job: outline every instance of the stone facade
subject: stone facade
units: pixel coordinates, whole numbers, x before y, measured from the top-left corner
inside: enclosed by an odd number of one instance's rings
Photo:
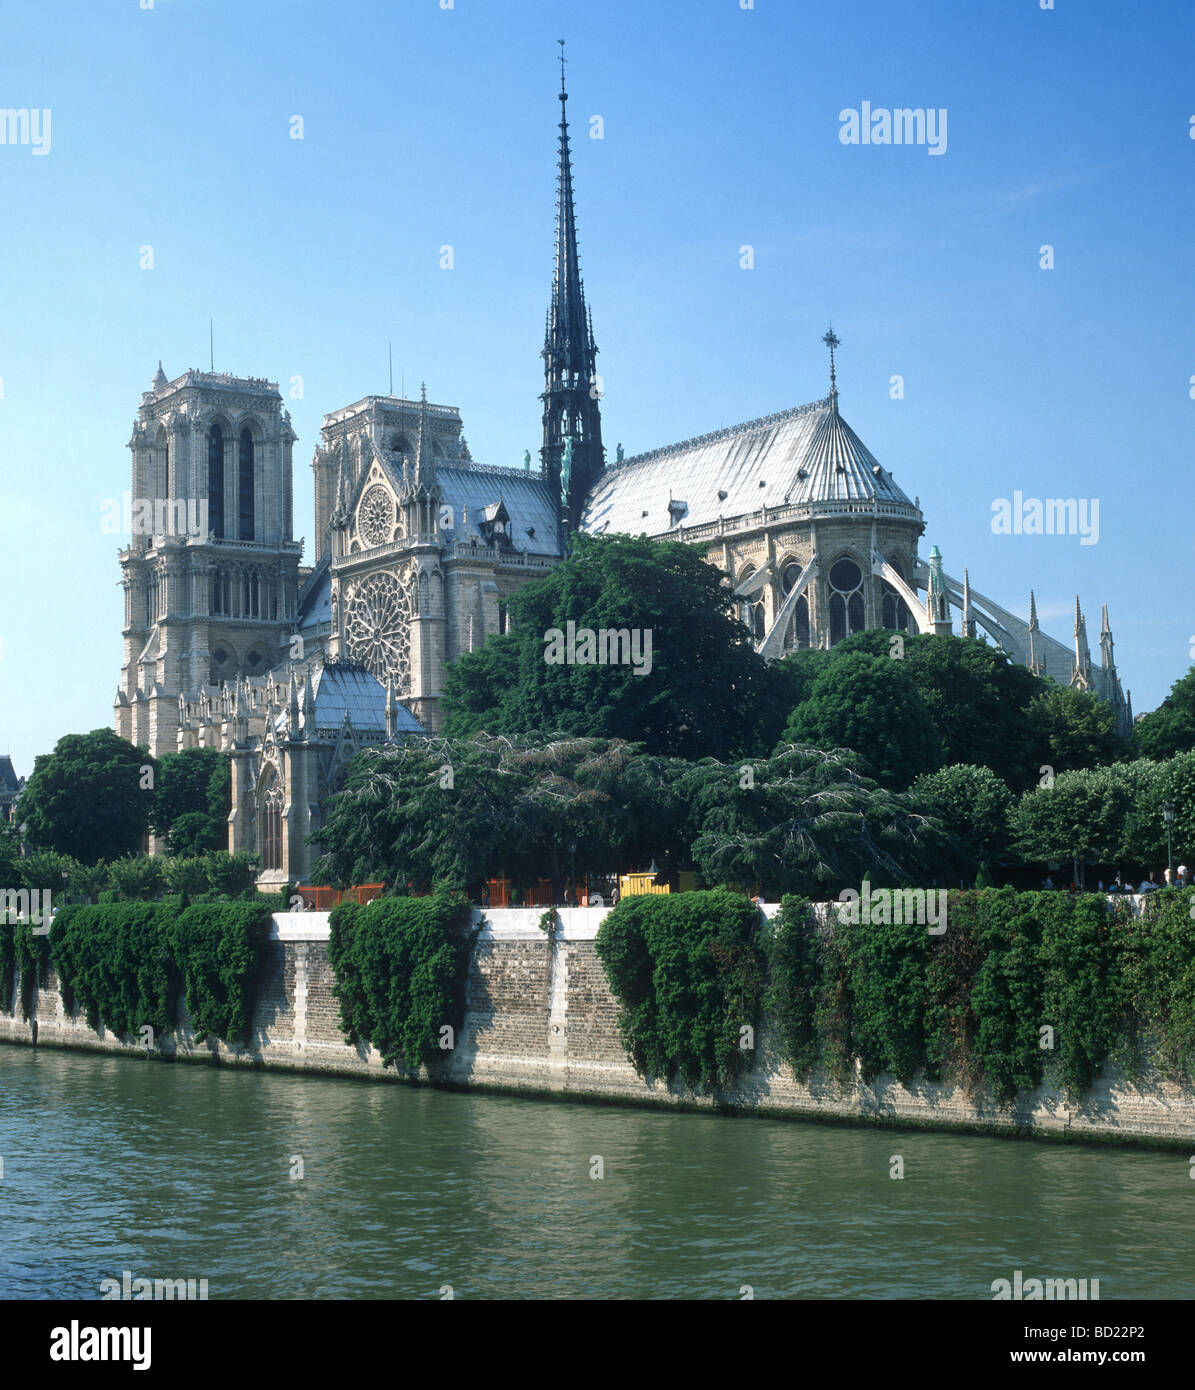
[[[916,1080],[907,1087],[886,1076],[845,1086],[817,1073],[806,1084],[795,1080],[779,1054],[776,1030],[766,1017],[757,1038],[756,1064],[732,1087],[707,1096],[639,1077],[627,1059],[618,1035],[618,1009],[593,946],[596,931],[607,909],[564,909],[560,939],[553,949],[538,928],[538,910],[489,911],[469,967],[465,1027],[446,1063],[408,1075],[382,1066],[380,1054],[367,1045],[349,1046],[342,1035],[327,948],[326,913],[277,914],[267,947],[250,1046],[231,1049],[215,1040],[197,1044],[187,1022],[163,1044],[168,1057],[486,1090],[626,1103],[1073,1139],[1127,1141],[1187,1149],[1195,1142],[1195,1093],[1157,1078],[1132,1085],[1109,1069],[1079,1105],[1054,1088],[1042,1087],[1007,1107],[954,1086]],[[140,1055],[139,1045],[90,1030],[80,1014],[67,1014],[53,974],[46,988],[35,992],[32,1018],[25,1023],[18,1012],[19,980],[10,999],[0,1001],[0,1041]]]
[[[157,756],[177,748],[180,694],[264,674],[280,662],[296,620],[300,543],[293,539],[292,492],[294,434],[276,385],[266,380],[192,371],[168,382],[160,365],[150,391],[144,393],[129,445],[132,452],[130,544],[119,553],[125,598],[121,679],[115,705],[115,732]]]
[[[313,462],[317,563],[302,572],[292,529],[293,430],[274,382],[191,371],[170,382],[160,366],[140,406],[132,437],[133,536],[120,557],[125,592],[124,657],[114,713],[116,733],[158,755],[198,744],[222,748],[234,758],[230,847],[263,853],[264,884],[306,876],[312,835],[351,752],[378,738],[441,730],[445,667],[506,629],[506,602],[560,561],[571,529],[638,534],[699,545],[726,576],[759,652],[768,660],[869,629],[949,634],[955,605],[964,636],[983,630],[1016,661],[1108,700],[1127,732],[1132,706],[1121,690],[1105,608],[1098,663],[1092,660],[1077,599],[1073,650],[1040,632],[1032,593],[1028,623],[946,574],[936,547],[922,560],[923,515],[840,414],[830,331],[830,393],[825,399],[642,454],[607,466],[602,443],[597,349],[580,275],[565,92],[561,90],[555,269],[546,323],[539,470],[480,466],[471,458],[457,407],[372,395],[325,415]],[[312,724],[299,708],[328,661],[367,672],[374,683],[336,728]],[[284,845],[275,853],[272,820],[281,805]]]

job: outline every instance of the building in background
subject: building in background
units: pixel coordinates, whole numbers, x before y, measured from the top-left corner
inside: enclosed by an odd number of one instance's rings
[[[1108,700],[1126,731],[1132,719],[1116,671],[1106,608],[1098,664],[1092,660],[1077,600],[1073,649],[1041,633],[1032,594],[1027,623],[946,573],[936,546],[924,560],[917,549],[927,526],[921,510],[846,423],[839,410],[833,331],[829,331],[830,391],[824,399],[632,457],[607,466],[602,440],[597,349],[581,276],[563,71],[558,149],[555,265],[546,322],[539,468],[492,467],[472,460],[458,407],[373,394],[325,415],[313,461],[316,562],[304,569],[293,533],[293,429],[275,382],[193,369],[170,381],[160,366],[140,405],[132,436],[132,540],[119,555],[125,594],[124,655],[114,714],[116,732],[158,756],[184,747],[216,747],[233,759],[229,848],[260,854],[263,886],[306,879],[313,836],[349,761],[360,748],[443,726],[441,701],[446,665],[506,629],[506,605],[513,593],[560,562],[572,531],[640,534],[699,545],[727,577],[760,653],[768,660],[871,628],[950,634],[956,608],[964,636],[983,630],[1016,661]]]

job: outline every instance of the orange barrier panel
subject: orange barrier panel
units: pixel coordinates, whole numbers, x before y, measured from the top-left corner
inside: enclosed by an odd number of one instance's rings
[[[337,890],[327,886],[297,885],[296,892],[302,897],[305,910],[327,911],[346,900],[364,904],[372,901],[381,895],[385,886],[382,882],[351,887],[346,890]]]

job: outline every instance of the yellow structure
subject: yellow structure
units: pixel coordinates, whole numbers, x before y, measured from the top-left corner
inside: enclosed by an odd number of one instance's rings
[[[654,881],[656,875],[649,873],[632,873],[619,876],[619,890],[620,898],[644,894],[668,894],[671,890],[668,884],[656,885]]]

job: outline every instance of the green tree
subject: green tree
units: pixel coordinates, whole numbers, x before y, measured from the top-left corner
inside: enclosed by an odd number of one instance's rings
[[[936,768],[941,762],[941,743],[935,733],[928,708],[911,674],[902,662],[856,650],[838,657],[815,678],[808,699],[794,711],[782,739],[789,744],[808,744],[827,750],[849,747],[861,756],[882,786],[904,789],[917,775]]]
[[[509,735],[556,731],[576,737],[615,738],[642,743],[647,752],[682,757],[735,755],[769,746],[783,725],[785,712],[779,686],[754,650],[749,632],[734,618],[732,594],[698,548],[640,537],[576,535],[568,559],[509,599],[513,629],[449,666],[444,686],[445,732],[456,737],[480,731]],[[559,650],[548,634],[567,634],[571,622],[574,631],[623,630],[640,634],[639,656],[645,657],[650,633],[650,663],[570,664],[547,659]]]
[[[124,901],[151,901],[161,898],[164,886],[163,861],[154,857],[142,855],[119,859],[109,865],[109,877],[112,886]]]
[[[1195,750],[1195,665],[1184,676],[1174,683],[1168,696],[1158,708],[1144,715],[1136,721],[1133,731],[1133,740],[1138,751],[1142,756],[1158,760],[1166,759],[1178,753]]]
[[[695,827],[692,855],[707,884],[759,885],[769,899],[794,892],[817,898],[835,894],[842,886],[857,886],[870,870],[878,882],[903,883],[923,882],[947,841],[940,825],[861,773],[858,758],[844,752],[782,746],[772,758],[741,767],[708,759],[693,766],[680,782],[681,798],[690,807],[690,824]]]
[[[29,844],[38,848],[56,850],[91,865],[102,859],[115,859],[139,851],[150,823],[157,764],[143,749],[138,749],[107,729],[98,729],[87,734],[67,735],[59,740],[53,753],[38,756],[20,801],[20,812]]]
[[[230,760],[216,749],[203,747],[186,749],[162,757],[155,782],[151,826],[155,834],[167,837],[169,854],[189,856],[224,847],[226,835],[226,824],[231,802]]]
[[[225,838],[220,823],[206,811],[192,811],[183,813],[172,822],[167,839],[167,852],[173,857],[192,857],[221,849]]]
[[[1055,778],[1052,785],[1039,787],[1024,794],[1012,811],[1011,824],[1017,849],[1029,861],[1073,860],[1079,885],[1084,885],[1086,864],[1113,864],[1123,851],[1129,813],[1133,803],[1133,783],[1121,767],[1106,767],[1063,773]]]
[[[1028,723],[1028,708],[1035,695],[1045,688],[1043,681],[1002,651],[976,639],[924,634],[904,635],[900,646],[893,645],[893,632],[874,630],[851,636],[832,649],[836,660],[859,651],[892,660],[900,652],[899,663],[912,678],[926,707],[928,721],[941,743],[940,764],[979,764],[994,770],[1017,793],[1035,784],[1043,758],[1039,738]]]
[[[445,881],[465,886],[502,869],[515,878],[550,877],[558,893],[570,868],[607,870],[619,855],[654,854],[668,862],[687,849],[687,811],[677,787],[682,766],[616,740],[531,737],[494,737],[480,734],[468,739],[408,738],[400,746],[364,751],[350,765],[342,791],[334,798],[319,839],[327,852],[314,871],[317,879],[338,884],[382,881],[393,887]]]
[[[1040,749],[1043,763],[1049,765],[1056,773],[1109,764],[1121,760],[1127,751],[1127,744],[1117,731],[1115,716],[1110,706],[1092,693],[1070,687],[1053,685],[1035,695],[1028,708],[1028,723]]]
[[[923,814],[935,817],[950,829],[957,842],[957,871],[961,874],[973,873],[982,862],[1005,862],[1009,852],[1009,819],[1012,797],[1005,783],[988,768],[976,765],[957,764],[923,775],[911,787],[910,799]]]

